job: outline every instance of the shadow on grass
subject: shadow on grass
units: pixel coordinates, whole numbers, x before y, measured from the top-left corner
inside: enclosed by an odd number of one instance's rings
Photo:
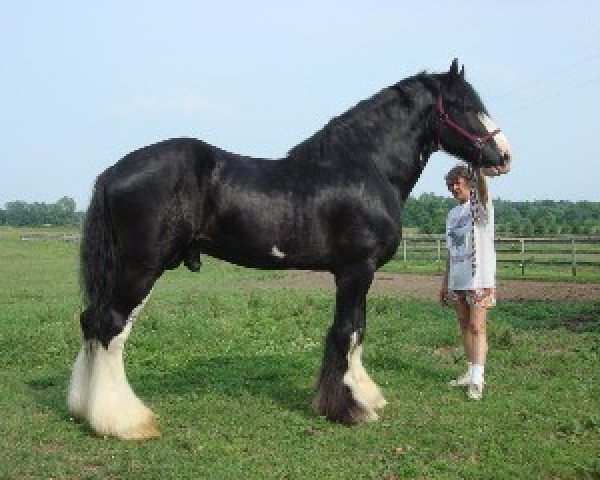
[[[158,395],[162,392],[184,395],[194,392],[198,394],[207,393],[215,393],[237,398],[245,394],[267,397],[286,410],[298,412],[305,416],[313,416],[312,401],[316,379],[315,369],[309,356],[291,355],[265,355],[247,356],[243,355],[223,356],[210,358],[198,357],[175,369],[160,372],[156,371],[143,373],[135,377],[135,385],[141,396]]]
[[[549,330],[562,328],[577,333],[600,333],[600,302],[573,303],[537,301],[505,302],[497,309],[507,315],[506,320],[512,327],[524,330]]]
[[[412,387],[421,384],[433,384],[446,383],[448,376],[453,374],[453,371],[448,372],[438,367],[433,367],[417,361],[413,363],[401,358],[401,353],[397,356],[389,355],[384,355],[369,359],[367,367],[368,371],[373,374],[374,378],[382,376],[387,373],[393,376],[395,382],[402,383]]]
[[[146,400],[151,397],[160,398],[161,394],[175,394],[184,396],[193,393],[200,395],[204,393],[215,393],[236,398],[246,395],[267,397],[283,409],[298,413],[307,418],[315,416],[312,406],[316,376],[315,368],[309,356],[293,355],[282,356],[277,355],[249,356],[238,355],[209,358],[200,357],[191,359],[187,364],[168,370],[160,370],[160,365],[148,366],[146,371],[139,365],[134,368],[126,368],[129,380],[134,390],[142,399]],[[66,420],[70,417],[66,405],[66,392],[70,371],[63,371],[53,375],[42,375],[30,378],[25,383],[36,403],[52,411]]]

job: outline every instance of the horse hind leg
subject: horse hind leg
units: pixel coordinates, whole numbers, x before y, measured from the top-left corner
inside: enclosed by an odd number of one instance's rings
[[[136,396],[127,380],[124,367],[123,356],[124,347],[136,317],[130,316],[126,325],[121,333],[112,339],[107,348],[96,342],[94,359],[90,373],[90,389],[87,418],[93,430],[99,435],[112,436],[128,440],[140,440],[160,437],[155,416],[151,410]]]
[[[69,409],[74,416],[84,419],[98,435],[113,436],[123,439],[136,440],[155,438],[160,436],[155,416],[151,410],[136,396],[128,382],[125,372],[123,358],[124,347],[134,322],[149,297],[149,294],[130,312],[121,331],[107,342],[103,342],[97,338],[85,339],[75,362],[69,387],[68,400]],[[113,324],[120,324],[121,314],[112,309],[104,315],[109,315]],[[90,314],[89,310],[83,314]]]

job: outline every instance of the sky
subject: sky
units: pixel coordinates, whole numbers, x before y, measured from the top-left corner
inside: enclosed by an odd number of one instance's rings
[[[191,136],[235,153],[276,159],[361,100],[402,79],[424,70],[434,73],[448,70],[453,57],[465,66],[466,76],[511,144],[514,160],[511,174],[489,181],[492,197],[515,201],[549,200],[600,201],[600,159],[598,153],[600,130],[600,3],[596,0],[546,1],[440,1],[432,2],[369,0],[236,1],[150,0],[52,0],[3,1],[0,18],[0,207],[13,200],[52,203],[65,195],[74,198],[80,211],[86,208],[95,177],[130,151],[170,137]],[[433,193],[447,196],[443,176],[457,161],[441,152],[433,155],[412,194]]]

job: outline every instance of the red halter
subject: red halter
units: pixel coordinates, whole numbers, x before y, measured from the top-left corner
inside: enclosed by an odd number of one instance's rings
[[[450,127],[458,133],[472,142],[472,143],[480,152],[486,144],[493,139],[495,135],[501,132],[499,128],[482,136],[475,135],[467,130],[451,119],[444,109],[442,95],[440,94],[437,101],[437,110],[440,116],[441,124],[438,124],[438,138],[439,136],[442,123]]]

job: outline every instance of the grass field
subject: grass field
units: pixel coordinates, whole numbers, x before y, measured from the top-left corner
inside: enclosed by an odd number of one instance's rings
[[[127,372],[134,389],[158,415],[164,437],[154,442],[132,443],[95,437],[85,426],[70,419],[65,404],[66,382],[79,345],[78,316],[81,304],[77,283],[77,244],[54,241],[21,242],[16,231],[0,230],[0,450],[0,479],[103,479],[107,478],[166,479],[265,479],[536,478],[543,479],[600,478],[600,302],[576,303],[527,302],[503,303],[490,314],[490,350],[486,394],[480,403],[469,402],[462,391],[448,389],[445,383],[463,369],[453,312],[432,302],[404,301],[377,295],[369,296],[365,364],[390,401],[378,423],[349,427],[328,423],[311,412],[313,389],[322,354],[322,339],[332,317],[332,294],[260,289],[260,281],[278,279],[285,287],[285,273],[243,269],[207,259],[200,275],[181,269],[165,274],[136,324],[126,350]]]

